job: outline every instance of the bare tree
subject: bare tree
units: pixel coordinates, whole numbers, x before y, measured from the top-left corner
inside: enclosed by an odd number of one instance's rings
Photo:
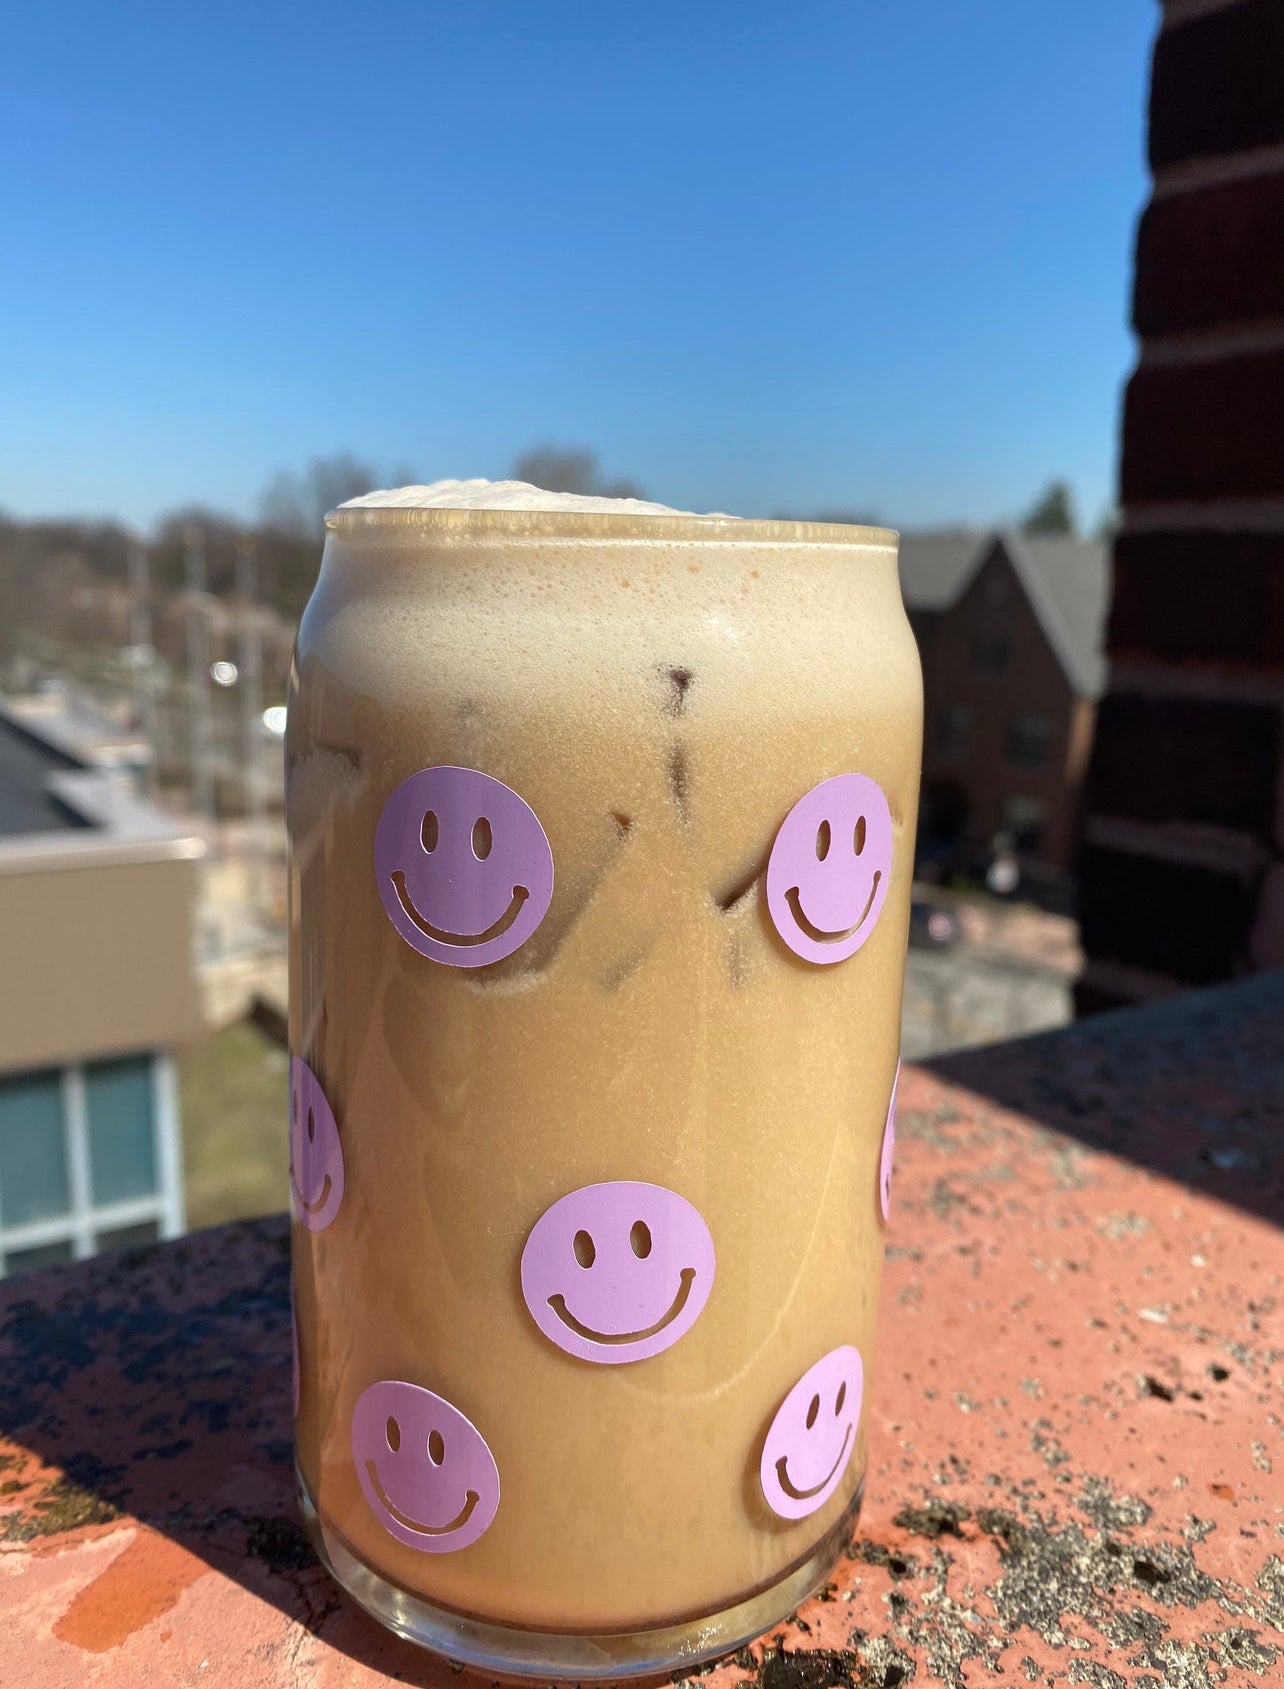
[[[378,484],[379,477],[374,469],[345,452],[330,456],[314,458],[302,473],[283,471],[277,474],[263,494],[261,508],[264,525],[286,535],[312,538],[320,534],[326,513],[347,500],[370,491]]]
[[[626,478],[604,480],[601,476],[596,455],[585,448],[563,448],[547,443],[542,443],[521,454],[512,468],[512,477],[549,491],[613,498],[640,498],[644,496],[637,484]]]

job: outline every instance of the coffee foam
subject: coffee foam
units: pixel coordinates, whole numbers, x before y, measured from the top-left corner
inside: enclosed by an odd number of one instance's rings
[[[688,512],[641,499],[592,496],[544,490],[517,480],[488,481],[482,478],[468,479],[442,479],[431,484],[374,491],[344,502],[340,509],[442,509],[604,513],[631,515],[695,516],[702,513]]]

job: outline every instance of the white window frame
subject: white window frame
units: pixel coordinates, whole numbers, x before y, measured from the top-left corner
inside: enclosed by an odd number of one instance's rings
[[[176,1069],[172,1056],[163,1051],[146,1052],[151,1071],[154,1156],[158,1185],[155,1194],[122,1202],[94,1206],[92,1198],[87,1095],[84,1064],[69,1064],[60,1069],[60,1087],[70,1202],[69,1212],[49,1219],[8,1227],[0,1226],[0,1277],[4,1277],[9,1254],[56,1243],[71,1242],[73,1260],[87,1259],[98,1253],[97,1241],[100,1234],[120,1228],[154,1221],[163,1240],[181,1235],[186,1227],[181,1155],[181,1132]]]

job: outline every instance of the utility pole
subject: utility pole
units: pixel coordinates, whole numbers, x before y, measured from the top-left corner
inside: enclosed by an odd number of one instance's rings
[[[187,624],[190,748],[193,808],[199,816],[210,821],[214,820],[214,798],[211,762],[211,723],[209,638],[204,535],[199,527],[189,526],[184,533],[185,584],[188,597]]]
[[[136,715],[148,747],[148,760],[145,777],[148,796],[155,798],[159,785],[156,681],[150,589],[148,549],[140,535],[130,537],[127,548],[127,565],[130,594],[130,635],[133,652],[133,684]]]
[[[257,568],[253,537],[245,536],[236,545],[236,589],[239,602],[240,638],[239,642],[243,780],[250,858],[251,914],[257,925],[264,915],[264,846],[263,833],[264,797],[260,776],[260,725],[262,710],[262,658],[257,583]]]

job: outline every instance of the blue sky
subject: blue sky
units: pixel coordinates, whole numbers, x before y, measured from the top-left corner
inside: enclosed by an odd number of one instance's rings
[[[422,475],[501,475],[536,440],[594,447],[607,473],[631,476],[665,502],[746,512],[864,507],[900,524],[1009,518],[1054,474],[1070,478],[1085,518],[1097,518],[1113,493],[1120,384],[1133,356],[1126,311],[1133,226],[1143,198],[1144,93],[1156,7],[1147,1],[776,0],[483,0],[474,4],[223,0],[213,6],[89,2],[13,8],[4,29],[6,99],[0,111],[0,509],[115,515],[140,523],[190,500],[249,516],[273,472],[337,450]]]

